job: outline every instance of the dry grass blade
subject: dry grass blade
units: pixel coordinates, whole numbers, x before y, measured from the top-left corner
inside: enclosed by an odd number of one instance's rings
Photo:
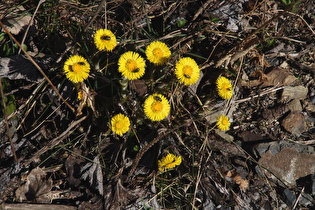
[[[48,142],[50,143],[49,144],[40,149],[40,150],[33,155],[33,157],[23,162],[24,165],[28,165],[32,162],[34,161],[42,155],[42,154],[58,145],[59,143],[70,135],[71,135],[74,130],[76,129],[79,124],[87,118],[87,116],[84,116],[79,119],[75,121],[72,122],[66,130],[57,137]]]
[[[166,136],[171,132],[169,131],[162,134],[161,134],[144,147],[137,153],[136,157],[128,174],[127,180],[131,181],[130,180],[132,179],[132,175],[133,175],[139,163],[139,162],[144,154],[154,145],[160,140]]]
[[[9,125],[7,113],[6,108],[6,103],[4,95],[2,83],[1,78],[0,79],[0,91],[2,99],[3,108],[4,120],[6,128],[7,135],[9,139],[12,153],[13,153],[13,155],[15,162],[18,162],[18,160],[15,150],[12,138],[12,136]]]
[[[22,40],[20,44],[23,45],[28,33],[31,26],[31,22],[32,23],[39,8],[41,4],[45,2],[47,0],[40,0],[38,3],[38,4],[32,17],[31,18],[25,33]],[[21,51],[21,47],[18,52],[19,55]]]
[[[50,85],[52,88],[60,98],[68,107],[71,111],[75,112],[75,110],[61,95],[57,89],[53,84],[51,81],[43,71],[41,68],[34,60],[26,51],[21,45],[7,29],[1,21],[0,20],[0,25],[11,38],[25,54],[27,57],[34,65],[40,72],[44,77]]]

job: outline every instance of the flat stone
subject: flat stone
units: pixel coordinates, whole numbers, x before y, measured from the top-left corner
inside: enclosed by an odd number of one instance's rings
[[[258,162],[263,166],[267,168],[268,170],[264,170],[264,171],[268,177],[277,180],[279,180],[275,177],[278,177],[293,185],[296,185],[296,180],[314,173],[315,169],[315,154],[304,153],[300,153],[294,148],[288,147],[282,148],[282,150],[275,154],[273,154],[269,151],[261,155],[261,157]],[[272,173],[268,172],[269,169]]]
[[[293,99],[298,99],[302,100],[306,98],[308,93],[308,89],[306,87],[302,86],[285,86],[283,89],[282,95],[281,96],[281,100],[282,102],[289,101]]]
[[[299,99],[293,99],[292,101],[288,103],[288,107],[291,112],[296,111],[297,111],[301,112],[302,110],[302,108],[301,103]]]
[[[285,129],[286,130],[296,136],[299,136],[304,132],[308,130],[305,116],[300,112],[296,111],[295,111],[293,112],[292,112],[287,116],[284,118],[281,124]]]

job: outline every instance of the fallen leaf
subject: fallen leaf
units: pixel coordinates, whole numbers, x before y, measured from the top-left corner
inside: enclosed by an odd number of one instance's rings
[[[93,161],[88,163],[84,166],[82,167],[81,172],[82,179],[89,181],[90,185],[96,189],[97,189],[101,196],[102,194],[103,196],[103,177],[102,170],[100,164],[100,162],[98,157],[95,157]]]
[[[26,12],[25,8],[23,6],[19,6],[8,15],[2,20],[1,20],[6,27],[10,32],[11,33],[15,35],[19,34],[22,30],[23,28],[29,24],[33,25],[32,24],[31,22],[30,24],[31,16],[30,14]]]
[[[260,77],[257,80],[243,81],[241,83],[242,86],[252,87],[256,86],[261,85],[261,87],[275,86],[279,86],[292,85],[296,84],[298,80],[295,76],[293,76],[289,70],[277,67],[274,67],[266,74],[261,71],[257,71],[252,73],[252,76],[256,76]]]
[[[19,187],[16,191],[16,199],[21,202],[26,201],[36,202],[41,203],[50,203],[51,201],[47,195],[51,191],[52,185],[52,179],[50,178],[46,179],[46,173],[43,169],[39,168],[34,168],[27,177],[26,179],[26,183]]]
[[[0,61],[0,78],[8,78],[12,80],[23,79],[24,79],[31,82],[40,82],[43,77],[42,75],[34,65],[29,59],[22,55],[16,55],[6,58],[1,58]],[[44,57],[39,57],[33,58],[36,63],[43,69],[48,69],[51,63],[52,63],[54,59],[52,57],[48,56],[42,56]]]
[[[239,175],[237,175],[233,177],[233,181],[238,184],[240,188],[242,191],[246,191],[248,188],[249,184],[248,180],[244,179]]]
[[[140,96],[142,96],[147,93],[147,86],[144,81],[145,80],[132,80],[131,82],[130,80],[130,85],[131,89],[135,90],[139,95]]]

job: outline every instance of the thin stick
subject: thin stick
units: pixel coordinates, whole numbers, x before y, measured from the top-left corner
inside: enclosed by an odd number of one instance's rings
[[[292,208],[293,209],[295,209],[301,197],[303,192],[304,192],[304,188],[305,188],[304,186],[301,190],[301,191],[294,204]]]
[[[107,28],[107,4],[106,0],[105,0],[104,5],[104,10],[105,10],[104,14],[105,28],[106,30]]]
[[[135,159],[133,163],[130,171],[129,171],[127,179],[131,180],[132,179],[131,175],[132,176],[136,169],[138,165],[140,160],[145,153],[154,145],[160,140],[170,133],[170,131],[167,132],[163,134],[161,134],[140,150],[137,154]]]
[[[7,134],[10,142],[11,150],[12,151],[15,162],[18,162],[18,160],[15,150],[13,142],[11,133],[8,121],[6,106],[5,98],[4,95],[3,90],[2,81],[0,78],[0,90],[2,99],[3,109],[4,118],[5,124],[7,130]]]
[[[293,13],[288,11],[286,11],[287,13],[298,17],[303,21],[313,34],[314,36],[315,34],[315,33],[311,26],[309,25],[303,17],[298,14]],[[282,11],[284,10],[279,10]]]
[[[95,13],[93,17],[87,25],[84,30],[84,32],[87,31],[87,30],[92,23],[94,21],[98,14],[101,10],[104,3],[106,3],[106,0],[102,0]],[[105,15],[106,17],[106,14]]]
[[[28,26],[21,42],[21,45],[23,45],[29,31],[31,24],[32,23],[39,8],[41,4],[45,2],[47,0],[40,0],[38,4],[32,17],[31,16],[31,20],[29,22]],[[21,51],[21,47],[18,52],[19,55]]]
[[[73,133],[73,132],[81,122],[87,118],[87,116],[83,116],[83,117],[71,123],[66,130],[57,137],[49,141],[48,145],[45,146],[35,153],[31,158],[27,160],[22,164],[27,165],[28,165],[33,161],[38,158],[47,151],[53,148],[58,145],[61,141]]]
[[[273,92],[283,89],[285,87],[281,86],[283,87],[278,87],[276,88],[274,87],[267,90],[257,95],[242,99],[236,100],[235,103],[241,103],[251,100],[251,99],[259,97],[270,93]]]
[[[0,20],[0,25],[10,37],[19,47],[25,54],[27,57],[39,71],[44,77],[50,85],[52,88],[61,99],[68,107],[69,108],[75,113],[75,109],[63,98],[57,89],[53,84],[46,74],[45,74],[41,68],[34,60],[26,51],[27,50],[23,49],[21,45],[8,30],[3,24]]]

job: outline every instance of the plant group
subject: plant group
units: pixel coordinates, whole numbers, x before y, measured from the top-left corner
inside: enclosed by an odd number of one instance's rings
[[[153,68],[151,65],[149,70],[145,60],[138,52],[128,51],[121,54],[117,62],[117,70],[121,73],[122,79],[126,81],[126,82],[140,79],[149,71]],[[169,94],[165,92],[163,93],[154,93],[147,96],[143,103],[143,113],[148,119],[154,122],[161,121],[167,118],[171,112],[171,106],[169,101],[165,95]],[[200,69],[195,60],[190,57],[183,57],[178,60],[173,67],[173,73],[179,84],[183,84],[185,86],[193,85],[200,79]],[[80,83],[88,78],[90,71],[90,65],[84,57],[77,55],[73,55],[64,62],[64,72],[67,78],[74,83]],[[148,61],[154,65],[161,68],[167,64],[172,55],[168,46],[164,43],[160,41],[153,41],[145,48],[145,54]],[[116,37],[113,32],[107,29],[98,29],[93,36],[96,48],[100,51],[105,51],[112,52],[117,45]],[[110,128],[115,135],[122,136],[130,130],[132,120],[126,114],[118,113],[110,119]],[[216,83],[219,96],[226,100],[230,99],[233,94],[233,88],[231,82],[227,78],[220,76]],[[170,153],[158,161],[158,169],[163,172],[173,168],[182,162],[181,156],[177,156]],[[230,121],[228,117],[224,115],[218,117],[216,125],[220,130],[225,131],[230,128]],[[78,99],[82,99],[82,94],[79,90],[78,95]]]

